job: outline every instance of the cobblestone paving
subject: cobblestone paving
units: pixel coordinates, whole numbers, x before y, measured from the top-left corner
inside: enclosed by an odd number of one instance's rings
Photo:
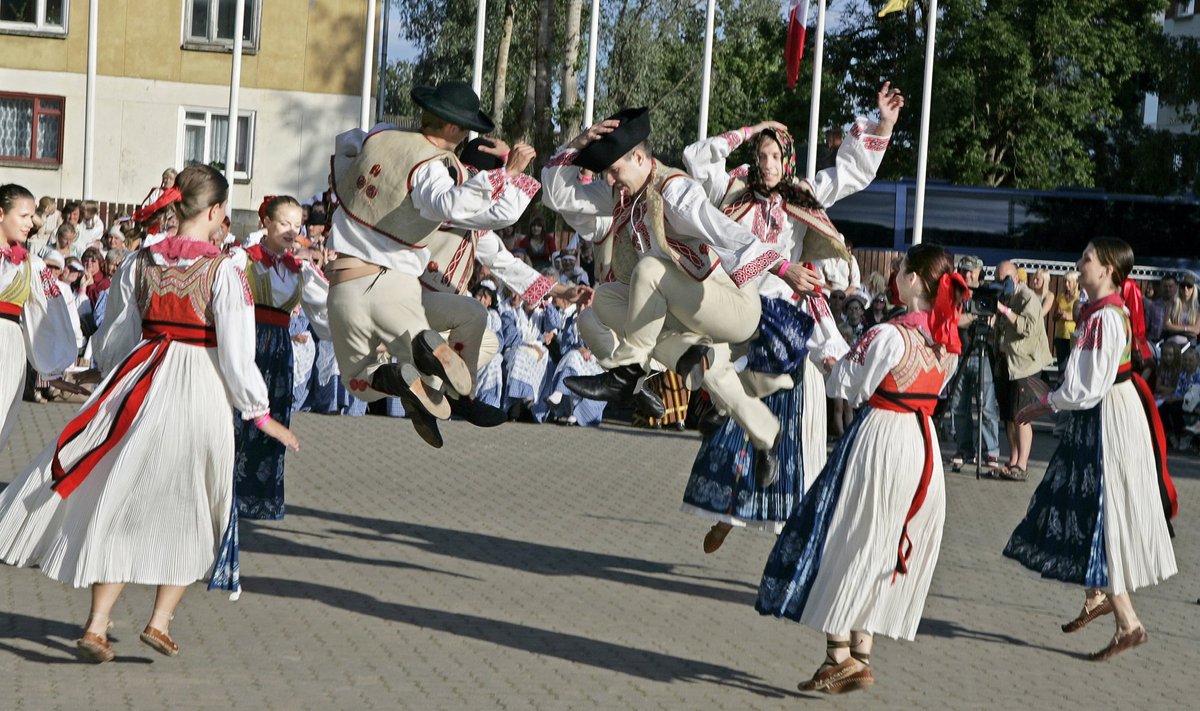
[[[699,545],[708,524],[677,510],[698,439],[694,433],[654,432],[607,424],[599,430],[518,424],[484,431],[457,422],[445,425],[446,449],[423,446],[405,420],[298,415],[294,421],[303,450],[289,459],[286,520],[242,525],[244,595],[237,603],[194,585],[170,628],[183,649],[174,660],[158,656],[136,639],[152,608],[152,592],[130,586],[114,611],[116,662],[99,666],[78,663],[71,651],[88,607],[88,594],[47,580],[36,570],[0,568],[0,661],[7,681],[0,707],[13,709],[98,708],[426,709],[1019,708],[1193,708],[1200,688],[1200,582],[1196,573],[1200,464],[1194,457],[1171,460],[1182,502],[1175,543],[1181,574],[1133,597],[1152,641],[1108,663],[1087,662],[1082,656],[1105,645],[1112,630],[1111,616],[1074,635],[1062,635],[1058,625],[1076,614],[1083,598],[1078,588],[1040,580],[999,555],[1009,533],[1022,515],[1055,441],[1039,430],[1030,482],[976,481],[972,473],[948,474],[948,512],[941,558],[916,642],[878,641],[873,658],[877,686],[845,697],[807,696],[794,690],[824,656],[822,636],[806,627],[757,616],[751,605],[771,537],[739,530],[716,553],[705,557]],[[10,481],[60,429],[73,407],[27,404],[10,445],[0,455],[0,481]]]

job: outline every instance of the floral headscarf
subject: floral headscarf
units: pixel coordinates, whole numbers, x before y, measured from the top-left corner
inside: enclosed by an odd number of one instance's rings
[[[822,207],[817,201],[809,188],[797,175],[794,139],[788,131],[767,128],[757,135],[751,145],[756,149],[763,136],[769,137],[780,146],[781,152],[782,177],[778,184],[772,188],[768,189],[758,164],[756,155],[749,165],[748,184],[751,189],[765,196],[777,191],[786,202],[808,209],[818,209]]]

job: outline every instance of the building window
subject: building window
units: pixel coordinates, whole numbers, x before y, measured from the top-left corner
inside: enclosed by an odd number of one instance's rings
[[[1195,15],[1195,0],[1183,0],[1178,3],[1178,7],[1176,15],[1178,17],[1183,17]]]
[[[183,165],[207,164],[224,171],[228,141],[229,121],[226,111],[185,107],[182,111],[180,138],[180,158]],[[233,178],[247,180],[251,179],[254,135],[254,112],[239,112],[237,124],[238,137]]]
[[[66,36],[68,11],[68,0],[0,0],[0,31],[24,34],[40,34]]]
[[[236,0],[184,0],[184,48],[194,49],[228,51],[232,46],[234,34],[236,14]],[[257,49],[262,0],[245,0],[244,9],[243,42],[243,50],[252,52]]]
[[[0,160],[59,165],[62,161],[64,97],[40,96],[24,94],[0,93]]]

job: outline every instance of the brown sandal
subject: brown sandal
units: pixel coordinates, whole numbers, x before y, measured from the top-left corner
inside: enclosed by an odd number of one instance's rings
[[[148,625],[139,636],[141,641],[162,654],[168,656],[176,656],[179,650],[178,646],[168,634],[162,631]]]
[[[106,638],[94,633],[85,631],[81,638],[76,641],[76,645],[82,657],[87,660],[97,663],[102,663],[110,661],[115,657],[111,645]]]
[[[720,548],[729,532],[732,530],[732,526],[725,525],[718,523],[713,525],[704,537],[703,545],[703,549],[706,554],[711,554]]]
[[[1061,625],[1063,633],[1071,633],[1080,630],[1096,619],[1102,616],[1113,612],[1113,605],[1111,599],[1107,597],[1104,600],[1089,611],[1085,606],[1078,617],[1067,623]]]
[[[840,662],[835,661],[832,653],[834,649],[851,647],[848,639],[843,641],[827,641],[827,655],[825,660],[810,679],[802,682],[798,686],[799,691],[819,691],[834,694],[853,690],[871,684],[873,680],[864,684],[854,684],[851,679],[862,679],[861,675],[865,670],[867,679],[871,677],[869,668],[865,663],[851,656]]]
[[[1144,627],[1140,627],[1124,635],[1115,635],[1108,645],[1099,651],[1088,655],[1088,659],[1092,661],[1103,661],[1111,658],[1122,652],[1142,644],[1148,641],[1148,634]]]
[[[852,651],[850,658],[859,662],[863,665],[860,670],[832,683],[822,690],[826,693],[833,694],[846,693],[866,688],[873,685],[874,681],[869,661],[870,655],[865,653],[856,653]]]

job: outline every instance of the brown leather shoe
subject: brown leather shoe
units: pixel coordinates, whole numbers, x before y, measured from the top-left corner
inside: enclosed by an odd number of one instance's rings
[[[809,680],[800,683],[797,688],[801,691],[820,691],[830,693],[841,693],[855,689],[842,687],[844,682],[849,683],[852,678],[863,679],[862,674],[865,670],[867,682],[853,688],[862,688],[873,683],[869,666],[851,656],[837,664],[827,660]],[[832,687],[836,687],[838,691],[828,691]]]
[[[162,654],[168,656],[176,656],[179,650],[178,646],[168,634],[162,631],[148,625],[139,636],[141,641]]]
[[[711,554],[720,548],[729,532],[732,530],[732,526],[724,525],[719,523],[713,525],[704,537],[703,545],[703,549],[706,554]]]
[[[81,656],[85,659],[97,663],[110,662],[115,656],[110,644],[106,638],[86,630],[76,644]]]
[[[862,669],[828,685],[828,686],[821,690],[829,694],[841,694],[863,689],[872,686],[874,682],[870,665],[863,664]]]
[[[1063,633],[1071,633],[1079,630],[1088,625],[1092,621],[1102,616],[1113,612],[1113,605],[1110,599],[1106,597],[1105,600],[1089,611],[1085,606],[1078,617],[1067,623],[1061,625]]]
[[[1094,661],[1103,661],[1111,658],[1124,651],[1148,642],[1148,634],[1144,627],[1140,627],[1124,635],[1116,635],[1108,645],[1099,651],[1089,655],[1088,659]]]

